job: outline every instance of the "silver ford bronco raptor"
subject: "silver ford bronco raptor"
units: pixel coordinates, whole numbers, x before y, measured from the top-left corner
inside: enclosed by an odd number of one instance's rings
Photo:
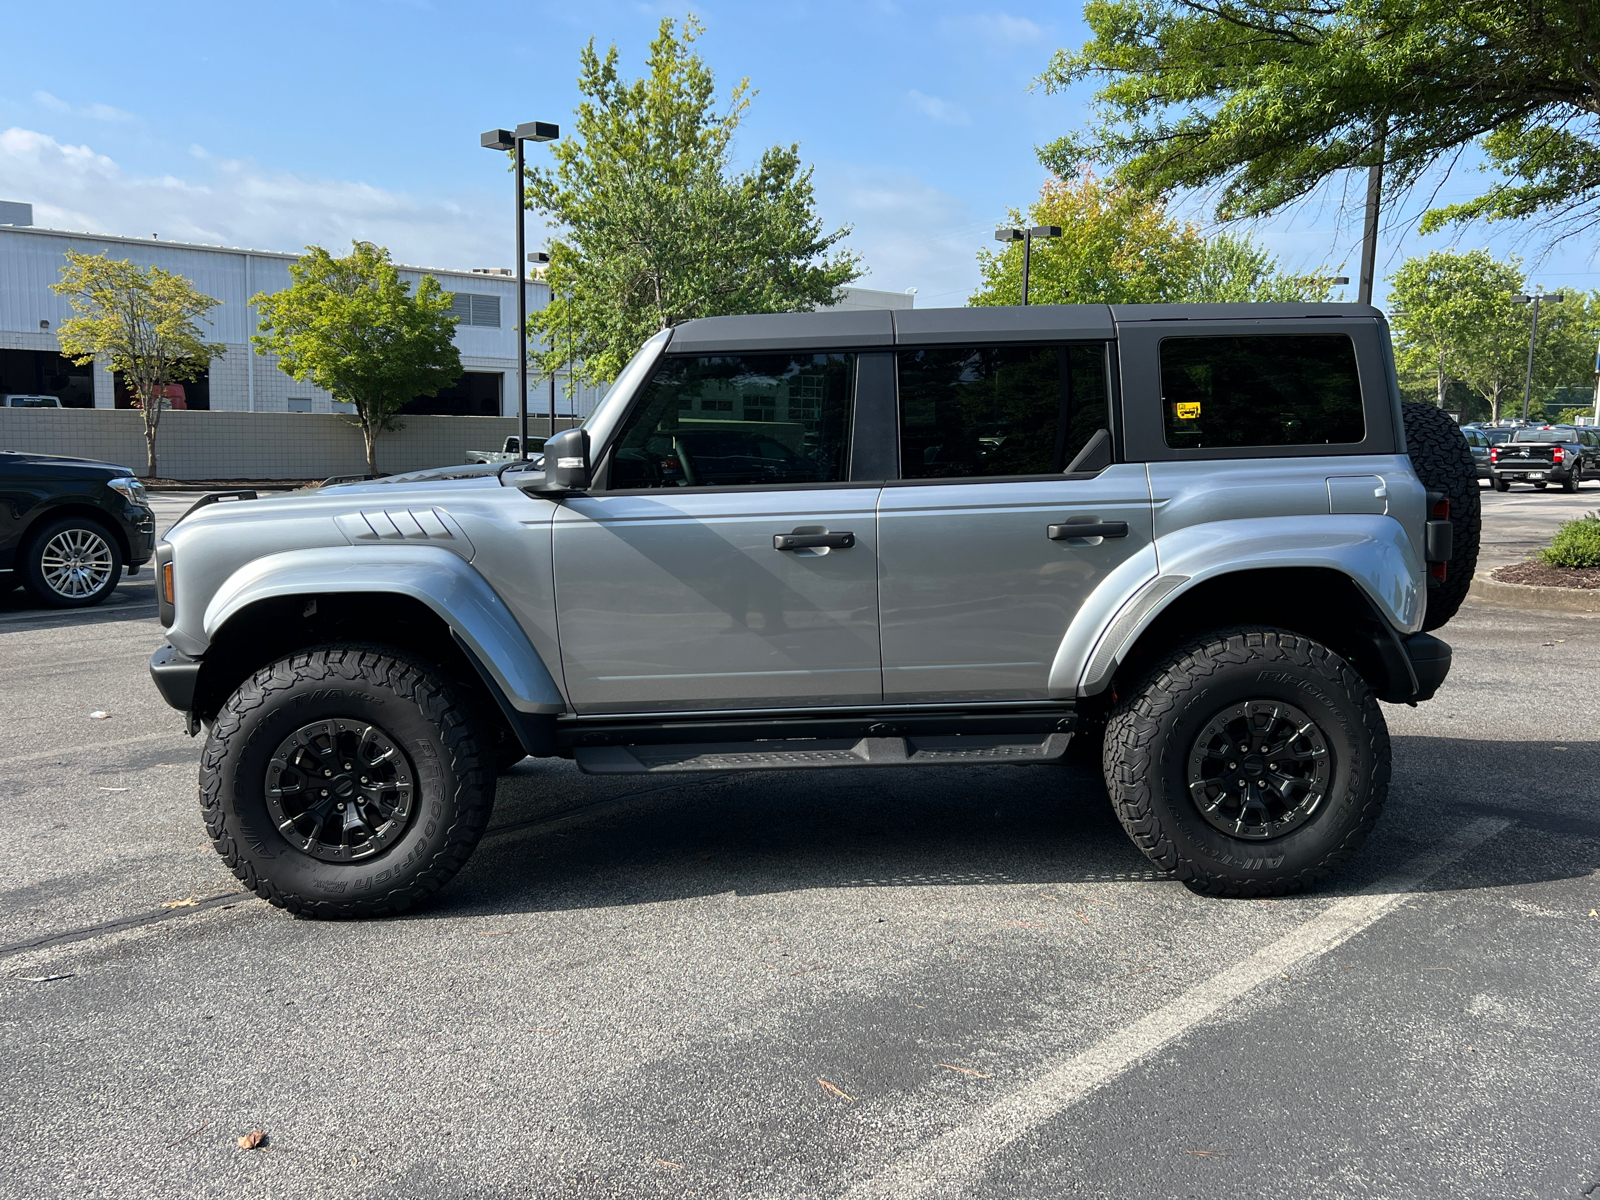
[[[1432,635],[1462,603],[1478,555],[1479,485],[1466,440],[1440,410],[1401,404],[1384,317],[1364,305],[1047,306],[741,316],[689,321],[646,342],[583,427],[555,435],[537,461],[446,468],[270,498],[207,496],[155,550],[164,645],[150,660],[156,686],[205,738],[198,792],[209,835],[236,875],[269,902],[312,917],[392,914],[435,892],[461,867],[488,825],[497,775],[527,755],[564,757],[595,774],[1052,763],[1087,750],[1100,765],[1118,818],[1151,861],[1198,890],[1225,895],[1279,894],[1320,882],[1360,848],[1386,800],[1391,750],[1380,703],[1430,699],[1449,671],[1450,648]]]

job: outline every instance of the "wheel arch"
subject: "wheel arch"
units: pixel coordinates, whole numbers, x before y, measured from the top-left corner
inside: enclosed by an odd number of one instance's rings
[[[1274,626],[1315,639],[1345,659],[1382,701],[1408,702],[1415,693],[1416,680],[1395,628],[1366,589],[1352,575],[1332,567],[1294,566],[1239,569],[1192,581],[1163,575],[1146,592],[1158,591],[1164,581],[1173,581],[1146,611],[1132,637],[1125,631],[1098,679],[1085,681],[1085,694],[1113,698],[1127,691],[1166,651],[1207,630],[1248,624]],[[1101,655],[1098,649],[1089,667],[1097,666]]]
[[[446,619],[417,597],[394,591],[286,592],[258,598],[233,608],[214,633],[194,681],[193,712],[209,722],[240,684],[258,669],[301,650],[341,643],[385,646],[430,664],[456,685],[476,696],[486,716],[498,715],[529,754],[546,755],[554,752],[554,712],[531,712],[519,707],[507,690],[502,677],[488,665],[477,647]]]
[[[73,517],[87,519],[109,534],[117,546],[125,571],[131,555],[131,546],[125,533],[117,520],[94,505],[78,501],[40,506],[30,513],[15,544],[20,554],[31,550],[35,538],[40,529],[58,520]]]

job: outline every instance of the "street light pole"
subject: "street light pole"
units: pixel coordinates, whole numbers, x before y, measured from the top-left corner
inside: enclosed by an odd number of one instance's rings
[[[516,215],[515,220],[515,255],[516,259],[517,309],[519,454],[522,461],[529,459],[527,419],[528,409],[527,351],[525,268],[525,200],[524,143],[528,141],[545,142],[559,138],[559,126],[543,122],[526,122],[518,125],[514,132],[501,129],[488,131],[481,135],[480,145],[486,148],[513,152],[514,162]]]
[[[1025,306],[1029,304],[1029,282],[1031,259],[1031,245],[1034,237],[1047,238],[1061,237],[1062,228],[1058,226],[1036,226],[1028,229],[1006,228],[997,229],[995,235],[997,241],[1005,242],[1024,241],[1021,302]]]
[[[1524,402],[1522,412],[1522,420],[1528,420],[1531,401],[1531,386],[1538,326],[1539,308],[1541,302],[1560,302],[1564,300],[1564,293],[1545,294],[1541,293],[1533,295],[1520,295],[1512,297],[1512,302],[1519,305],[1532,304],[1532,321],[1525,384]]]

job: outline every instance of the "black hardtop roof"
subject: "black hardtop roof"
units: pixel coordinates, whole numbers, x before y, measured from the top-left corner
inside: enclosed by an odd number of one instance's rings
[[[1246,321],[1341,317],[1381,318],[1379,309],[1359,304],[1292,303],[1208,303],[1204,304],[988,306],[899,310],[836,310],[715,317],[692,320],[675,327],[666,352],[674,354],[801,349],[840,349],[964,342],[1052,341],[1113,338],[1118,324],[1196,320],[1241,322]]]

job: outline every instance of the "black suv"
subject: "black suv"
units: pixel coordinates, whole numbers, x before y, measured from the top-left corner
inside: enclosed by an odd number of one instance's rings
[[[0,591],[21,584],[44,605],[62,608],[85,607],[100,603],[116,588],[125,566],[131,575],[151,556],[155,539],[155,519],[142,484],[127,467],[90,460],[0,450]]]

